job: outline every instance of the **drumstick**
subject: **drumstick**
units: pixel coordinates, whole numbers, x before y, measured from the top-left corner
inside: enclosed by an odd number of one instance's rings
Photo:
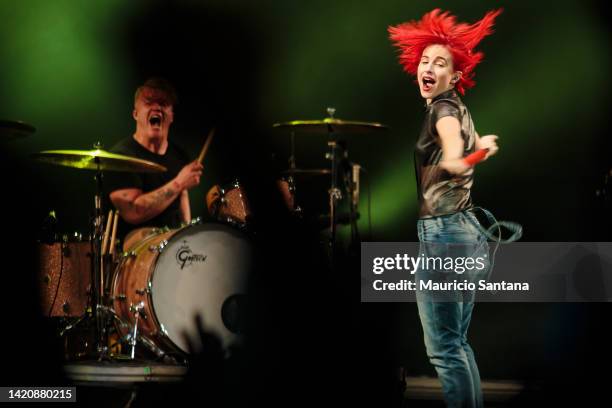
[[[113,214],[113,210],[110,210],[107,219],[107,221],[104,235],[103,236],[103,240],[101,254],[102,256],[106,254],[107,251],[108,241],[110,233],[111,226]]]
[[[119,210],[116,210],[113,224],[109,253],[111,255],[113,255],[115,251],[115,244],[119,214]]]
[[[213,137],[215,132],[215,128],[212,128],[208,135],[208,136],[202,149],[197,160],[201,165],[206,154]]]

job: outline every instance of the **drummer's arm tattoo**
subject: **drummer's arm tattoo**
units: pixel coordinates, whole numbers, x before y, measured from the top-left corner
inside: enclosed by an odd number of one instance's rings
[[[123,219],[130,224],[140,224],[153,218],[162,212],[180,195],[182,190],[174,180],[165,185],[148,193],[144,193],[138,189],[127,189],[114,191],[110,194],[111,202],[118,208]]]

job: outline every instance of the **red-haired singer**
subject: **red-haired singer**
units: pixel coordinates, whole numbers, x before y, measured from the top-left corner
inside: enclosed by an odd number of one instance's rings
[[[390,39],[400,50],[399,60],[406,72],[416,77],[422,98],[426,100],[427,109],[422,130],[416,144],[415,155],[419,211],[418,231],[422,254],[431,257],[467,257],[487,259],[488,247],[487,240],[474,214],[470,191],[473,185],[475,164],[498,153],[497,136],[491,135],[479,137],[469,112],[459,96],[474,85],[474,69],[483,60],[483,54],[473,50],[483,38],[491,33],[494,21],[502,10],[488,12],[481,20],[473,24],[459,23],[451,14],[436,9],[423,16],[421,20],[408,22],[389,28]],[[474,292],[456,292],[453,300],[430,296],[428,292],[418,290],[417,302],[428,358],[435,368],[441,381],[446,403],[450,407],[481,407],[483,403],[479,373],[473,351],[467,340],[467,333],[474,306]],[[420,269],[416,272],[417,290],[421,281],[434,280],[447,281],[455,279],[462,281],[468,276],[446,271]],[[471,279],[486,276],[486,269],[471,275]]]

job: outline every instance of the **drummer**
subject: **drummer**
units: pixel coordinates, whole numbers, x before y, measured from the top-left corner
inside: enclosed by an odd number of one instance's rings
[[[173,122],[173,108],[177,101],[175,88],[167,80],[160,78],[150,78],[136,90],[134,98],[134,107],[132,115],[136,124],[136,129],[133,135],[122,140],[111,149],[112,152],[155,162],[167,168],[167,172],[150,174],[138,173],[126,173],[110,175],[106,184],[111,186],[110,199],[115,207],[120,211],[122,223],[119,234],[124,235],[132,229],[140,227],[166,227],[175,228],[191,220],[191,214],[188,190],[199,184],[203,168],[197,161],[191,162],[185,152],[169,139],[169,129]]]

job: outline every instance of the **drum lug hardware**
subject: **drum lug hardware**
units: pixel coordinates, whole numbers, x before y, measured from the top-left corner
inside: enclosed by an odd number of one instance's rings
[[[136,289],[135,292],[139,295],[144,296],[146,294],[150,294],[151,292],[149,288],[147,287],[148,288]]]
[[[125,301],[127,298],[125,294],[119,294],[114,298],[117,300],[121,301]]]
[[[136,312],[140,312],[140,311],[144,306],[144,302],[142,301],[135,305],[134,304],[130,304],[130,312],[134,313]]]
[[[143,309],[145,304],[143,300],[136,305],[131,304],[130,307],[130,312],[131,312],[142,317],[142,318],[146,320],[148,318],[147,317]]]
[[[125,258],[132,257],[136,257],[136,252],[134,251],[127,251],[122,253],[122,257]]]
[[[163,250],[168,243],[168,241],[167,240],[163,240],[156,246],[153,245],[149,247],[149,250],[152,252],[157,252],[161,254]]]

